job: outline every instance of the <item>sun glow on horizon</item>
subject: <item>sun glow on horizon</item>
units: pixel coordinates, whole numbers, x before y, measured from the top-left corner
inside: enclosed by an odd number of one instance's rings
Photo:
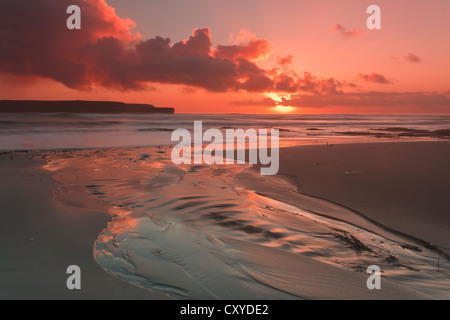
[[[282,95],[275,93],[271,92],[269,93],[265,93],[265,95],[273,100],[277,104],[276,106],[272,108],[275,112],[282,113],[290,113],[295,111],[297,107],[281,105],[281,103],[291,100],[291,95]]]
[[[296,107],[288,106],[276,105],[278,106],[273,107],[273,109],[275,112],[282,113],[290,113],[295,111],[296,109]]]

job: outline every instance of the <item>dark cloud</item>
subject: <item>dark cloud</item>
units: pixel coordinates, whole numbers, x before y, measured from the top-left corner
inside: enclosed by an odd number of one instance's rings
[[[69,16],[66,12],[68,3],[64,1],[50,0],[16,0],[16,1],[0,1],[0,72],[5,72],[17,75],[29,75],[50,78],[62,83],[69,87],[86,89],[95,78],[91,71],[96,68],[85,57],[88,46],[94,44],[98,39],[112,37],[123,44],[132,41],[139,36],[131,32],[134,23],[130,20],[118,18],[114,13],[113,9],[108,7],[103,1],[88,1],[74,0],[69,3],[80,6],[82,13],[82,30],[68,30],[66,26],[66,20]]]
[[[392,82],[390,80],[386,79],[386,77],[380,74],[375,73],[365,74],[361,74],[361,73],[357,76],[361,79],[367,82],[369,82],[381,84],[391,84]]]
[[[242,45],[219,45],[214,52],[214,56],[218,58],[235,60],[234,59],[238,58],[244,58],[250,60],[254,60],[267,55],[270,53],[270,45],[267,40],[263,39],[251,39],[248,44]]]
[[[232,101],[231,103],[232,105],[241,106],[259,106],[272,107],[276,106],[276,102],[273,99],[269,98],[263,98],[261,99],[252,99],[248,100]]]
[[[422,63],[422,59],[418,56],[417,55],[412,53],[407,53],[409,54],[399,57],[395,56],[391,56],[390,59],[395,61],[399,61],[402,60],[411,63]]]
[[[318,95],[293,95],[290,100],[283,101],[282,105],[290,106],[319,108],[323,107],[336,106],[365,107],[391,107],[408,106],[424,108],[424,109],[436,107],[450,107],[450,93],[424,92],[384,92],[373,91],[369,92],[356,92],[336,94]]]
[[[322,79],[318,78],[314,76],[309,72],[305,72],[302,79],[298,82],[300,83],[299,90],[302,91],[317,94],[317,95],[322,94],[335,94],[342,93],[342,83],[334,78]]]
[[[277,64],[282,65],[288,65],[292,63],[293,57],[292,55],[288,55],[284,57],[277,57]]]
[[[213,49],[209,28],[196,29],[188,39],[172,45],[170,39],[157,36],[151,39],[143,40],[133,30],[133,21],[119,18],[112,9],[102,0],[72,0],[70,4],[78,5],[82,11],[81,30],[67,30],[65,21],[69,16],[66,12],[67,2],[52,0],[18,0],[16,1],[1,1],[0,9],[0,72],[17,75],[36,76],[50,78],[74,89],[88,89],[97,85],[118,90],[139,90],[147,87],[147,83],[167,83],[198,87],[213,91],[229,91],[246,90],[252,92],[272,91],[278,84],[268,76],[267,71],[260,68],[252,61],[270,53],[269,44],[265,39],[253,38],[242,44],[220,45]]]
[[[420,63],[422,62],[421,58],[414,54],[410,53],[408,54],[404,56],[403,55],[403,59],[411,63]]]
[[[193,34],[188,40],[176,43],[173,47],[172,50],[175,55],[183,56],[188,55],[201,55],[205,56],[209,55],[212,43],[211,42],[210,30],[207,27],[202,29],[196,29]]]

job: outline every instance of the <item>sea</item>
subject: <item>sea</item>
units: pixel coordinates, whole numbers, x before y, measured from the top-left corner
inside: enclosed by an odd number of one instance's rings
[[[161,146],[168,146],[176,144],[171,138],[172,131],[182,128],[192,131],[194,127],[194,121],[202,121],[203,130],[214,128],[224,131],[228,129],[279,129],[280,146],[369,142],[433,140],[437,137],[431,137],[425,133],[450,128],[450,115],[403,115],[327,114],[319,115],[283,114],[257,115],[239,114],[176,114],[172,115],[152,114],[116,114],[112,115],[98,114],[0,114],[0,150],[38,150],[73,149]]]

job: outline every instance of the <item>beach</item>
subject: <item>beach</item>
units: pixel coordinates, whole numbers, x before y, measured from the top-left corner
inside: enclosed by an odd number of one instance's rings
[[[450,253],[450,238],[447,233],[450,228],[450,199],[447,194],[450,187],[450,169],[447,164],[450,157],[450,143],[443,141],[439,142],[410,142],[400,143],[350,144],[334,145],[333,147],[305,146],[281,151],[280,174],[294,176],[300,192],[333,201],[348,207],[388,227],[437,245]]]
[[[166,147],[4,152],[0,157],[3,180],[1,186],[2,220],[0,236],[3,242],[0,298],[5,299],[310,299],[449,299],[448,229],[449,225],[447,189],[450,175],[447,167],[450,145],[447,141],[431,142],[378,143],[302,146],[280,149],[280,174],[274,177],[260,176],[256,166],[174,166],[170,160],[170,148]],[[379,265],[383,273],[381,290],[370,290],[365,286],[368,275],[365,270],[370,263]],[[79,265],[82,273],[82,290],[68,290],[66,268],[70,265]]]
[[[190,316],[278,314],[279,310],[301,315],[303,305],[282,302],[279,309],[264,301],[343,300],[450,300],[450,74],[448,70],[450,13],[450,1],[408,1],[385,1],[380,5],[356,1],[144,1],[72,0],[70,4],[53,0],[25,0],[27,10],[20,1],[0,1],[0,293],[0,300],[151,300],[150,306],[163,313]]]
[[[95,262],[92,255],[93,245],[99,233],[106,225],[110,217],[94,205],[89,208],[71,207],[55,200],[54,195],[60,184],[53,179],[50,172],[42,168],[47,162],[39,156],[31,159],[33,155],[25,153],[2,155],[0,169],[2,177],[1,189],[1,212],[0,239],[5,246],[1,249],[0,284],[0,299],[47,299],[167,299],[167,297],[138,288],[106,274]],[[79,265],[82,271],[81,284],[82,290],[67,290],[66,281],[69,275],[66,271],[69,265]]]

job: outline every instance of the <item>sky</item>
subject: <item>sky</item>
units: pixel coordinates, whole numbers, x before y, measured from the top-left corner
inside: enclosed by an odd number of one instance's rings
[[[380,113],[450,114],[450,2],[439,0],[424,1],[406,0],[317,0],[313,1],[293,0],[230,0],[226,1],[206,0],[69,0],[3,0],[0,6],[0,99],[74,100],[102,100],[152,104],[163,107],[174,107],[177,113]],[[65,12],[70,4],[81,8],[81,29],[69,30],[65,23],[71,15]],[[369,30],[365,24],[370,15],[366,11],[371,4],[381,8],[381,29]]]

